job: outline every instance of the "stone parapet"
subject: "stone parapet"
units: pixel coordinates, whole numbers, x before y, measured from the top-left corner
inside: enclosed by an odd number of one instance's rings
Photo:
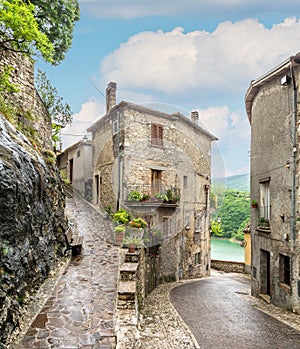
[[[211,260],[211,268],[218,270],[225,271],[223,272],[228,272],[245,273],[245,263],[239,262],[229,261],[215,260]]]

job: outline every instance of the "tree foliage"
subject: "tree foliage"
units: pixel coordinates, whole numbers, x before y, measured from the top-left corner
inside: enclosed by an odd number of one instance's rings
[[[233,190],[229,190],[227,189],[224,196],[221,204],[217,206],[215,211],[212,215],[212,219],[214,222],[217,218],[220,218],[221,232],[221,236],[226,237],[233,237],[242,240],[243,238],[243,231],[245,227],[249,221],[250,217],[250,202],[249,193]]]
[[[35,5],[35,18],[38,24],[40,31],[46,36],[53,46],[54,51],[53,56],[53,63],[57,64],[65,58],[65,54],[68,50],[72,43],[75,24],[80,18],[79,0],[24,0],[25,3],[29,4],[31,3]]]
[[[39,94],[52,119],[53,123],[57,124],[61,126],[65,126],[72,123],[72,113],[71,108],[69,104],[64,102],[62,97],[60,97],[58,91],[51,83],[47,78],[45,73],[38,69],[36,80],[36,87]]]
[[[80,13],[78,0],[0,0],[0,50],[11,50],[17,52],[21,52],[31,56],[40,52],[45,60],[53,64],[57,64],[63,60],[67,51],[70,47],[72,42],[75,23],[80,17]]]
[[[40,52],[45,60],[49,62],[53,62],[53,53],[54,51],[53,46],[46,35],[40,31],[38,23],[34,17],[35,7],[32,3],[25,4],[22,0],[10,0],[8,1],[0,0],[0,50],[10,50],[24,53],[30,56]]]

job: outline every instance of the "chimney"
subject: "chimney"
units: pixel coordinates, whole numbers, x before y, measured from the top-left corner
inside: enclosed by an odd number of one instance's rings
[[[197,111],[192,111],[191,114],[191,119],[194,123],[198,124],[199,120],[199,112]]]
[[[107,87],[106,90],[106,113],[108,113],[116,104],[116,96],[117,84],[114,82],[110,82]]]

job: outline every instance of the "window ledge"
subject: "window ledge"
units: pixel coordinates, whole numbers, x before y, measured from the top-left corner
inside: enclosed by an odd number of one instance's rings
[[[271,232],[271,228],[269,227],[262,227],[258,226],[256,229],[256,231],[270,234]]]
[[[278,284],[279,288],[280,288],[289,293],[291,293],[291,287],[287,284],[283,283],[280,283]]]

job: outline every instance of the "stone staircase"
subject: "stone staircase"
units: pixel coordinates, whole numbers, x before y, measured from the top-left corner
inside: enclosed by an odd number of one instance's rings
[[[123,254],[124,258],[120,265],[119,270],[119,281],[118,285],[117,306],[118,309],[122,309],[135,310],[136,312],[136,317],[138,317],[137,308],[137,276],[139,257],[139,252],[131,253],[125,250],[125,255]]]
[[[120,248],[119,251],[120,251],[119,255],[120,259],[116,307],[117,320],[115,329],[117,338],[117,349],[124,349],[131,348],[133,344],[138,336],[139,331],[137,327],[139,315],[138,298],[138,294],[139,282],[138,278],[140,257],[141,251],[139,250],[134,253],[130,253],[125,249]]]

